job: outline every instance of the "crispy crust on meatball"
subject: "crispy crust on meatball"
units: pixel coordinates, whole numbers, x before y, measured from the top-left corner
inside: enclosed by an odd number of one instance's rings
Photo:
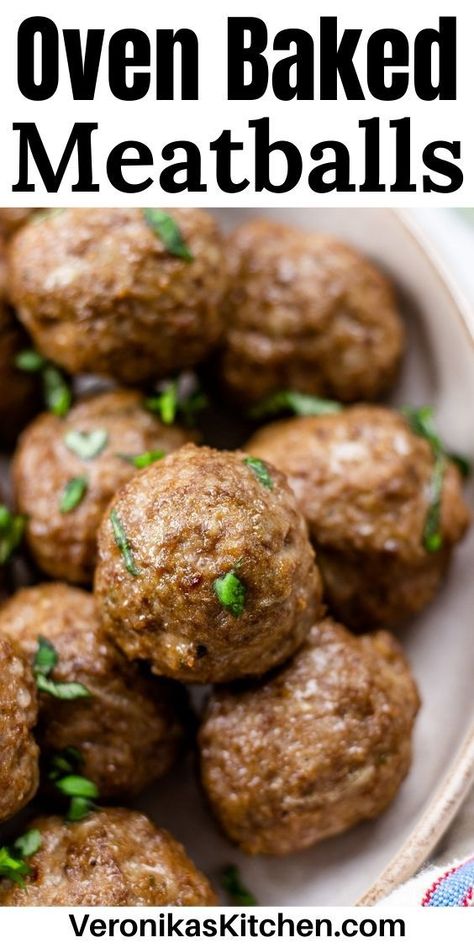
[[[126,458],[158,449],[168,453],[195,438],[194,434],[176,425],[167,426],[145,409],[142,396],[138,392],[117,391],[90,398],[79,404],[63,419],[48,413],[42,414],[23,434],[16,453],[12,471],[18,509],[27,516],[26,539],[36,561],[44,573],[56,578],[83,584],[92,582],[96,556],[96,535],[103,514],[115,492],[136,473],[136,467]],[[70,432],[89,433],[98,430],[104,431],[108,437],[105,446],[96,457],[84,461],[67,446],[64,439]],[[86,477],[87,491],[79,506],[65,514],[59,510],[60,499],[68,482],[76,477]]]
[[[35,211],[33,208],[0,208],[0,236],[8,238],[17,230],[27,222]]]
[[[133,559],[133,574],[129,571],[115,537],[109,509],[99,532],[99,553],[95,590],[105,631],[129,657],[149,660],[156,673],[195,682],[224,681],[243,676],[260,674],[287,658],[302,642],[319,611],[321,592],[319,575],[303,521],[283,475],[268,467],[272,488],[261,483],[241,452],[225,452],[189,445],[138,475],[117,494],[111,505],[120,524]],[[233,615],[218,598],[215,582],[232,571],[245,588],[245,605],[241,615]]]
[[[41,833],[41,848],[28,862],[33,870],[24,888],[4,881],[0,887],[0,904],[14,906],[166,906],[203,906],[216,904],[216,897],[208,881],[195,867],[180,844],[167,832],[157,828],[144,814],[119,808],[96,811],[80,822],[68,823],[55,816],[38,818],[31,826]]]
[[[224,254],[216,224],[207,212],[185,208],[170,211],[193,258],[190,262],[169,252],[140,209],[79,209],[69,209],[22,228],[10,245],[9,291],[20,318],[27,327],[41,353],[73,373],[90,372],[111,376],[129,385],[161,377],[195,364],[205,357],[217,341],[221,332],[220,302],[226,285]]]
[[[229,392],[240,401],[254,402],[275,390],[285,388],[334,397],[346,402],[362,399],[372,400],[390,387],[396,375],[404,345],[404,332],[391,286],[385,276],[356,251],[327,235],[306,233],[272,221],[256,219],[244,224],[228,237],[227,248],[230,274],[225,309],[228,328],[221,360],[221,377]]]
[[[19,590],[0,610],[0,634],[7,635],[31,662],[36,654],[39,636],[46,638],[57,650],[58,662],[52,674],[54,682],[81,682],[90,692],[89,698],[64,701],[42,693],[37,738],[46,761],[55,753],[74,746],[83,757],[82,774],[96,783],[102,798],[116,798],[133,796],[170,769],[182,747],[183,733],[182,713],[184,698],[178,685],[140,673],[101,634],[92,594],[61,584],[52,583]]]
[[[354,637],[343,627],[328,619],[313,628],[304,646],[283,669],[252,686],[215,689],[200,734],[202,780],[213,810],[226,834],[246,852],[280,855],[300,850],[366,820],[375,818],[391,803],[409,768],[411,757],[411,733],[418,706],[418,695],[407,664],[396,641],[389,633],[381,631],[372,636]]]
[[[437,552],[428,552],[423,545],[423,533],[430,502],[430,487],[433,471],[433,452],[428,442],[414,434],[402,416],[388,408],[361,405],[330,416],[292,419],[271,424],[255,433],[248,446],[250,451],[266,459],[285,472],[309,526],[310,534],[318,550],[327,598],[334,613],[352,627],[363,628],[397,624],[418,611],[431,600],[447,568],[453,546],[461,539],[469,524],[470,516],[463,499],[459,472],[452,463],[447,464],[443,485],[441,512],[442,548]]]
[[[39,776],[38,765],[38,748],[32,732],[37,720],[37,707],[36,688],[30,668],[17,646],[2,635],[0,641],[0,803],[0,820],[7,820],[25,806],[33,797],[37,789]]]

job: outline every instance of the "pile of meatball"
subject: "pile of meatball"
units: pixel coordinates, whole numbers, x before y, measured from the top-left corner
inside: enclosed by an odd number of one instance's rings
[[[379,815],[394,799],[410,767],[412,732],[420,700],[409,666],[393,631],[432,601],[469,522],[458,466],[400,412],[376,403],[391,389],[403,356],[406,334],[389,280],[358,252],[328,236],[303,232],[266,220],[251,220],[224,237],[209,212],[191,209],[68,209],[41,213],[25,210],[0,213],[1,259],[0,348],[0,440],[9,458],[10,495],[0,499],[0,819],[7,822],[31,803],[35,814],[15,843],[5,831],[6,869],[0,853],[0,905],[213,905],[218,896],[178,842],[132,807],[135,796],[169,772],[183,752],[195,752],[202,789],[222,833],[246,854],[291,854]],[[219,412],[219,435],[187,416],[180,385],[183,375],[199,381]],[[42,405],[52,379],[70,387],[73,395]],[[237,450],[221,448],[234,424],[245,433]],[[204,711],[195,711],[194,686],[206,686]],[[429,519],[435,522],[435,542],[425,542]],[[267,413],[285,415],[259,427]]]

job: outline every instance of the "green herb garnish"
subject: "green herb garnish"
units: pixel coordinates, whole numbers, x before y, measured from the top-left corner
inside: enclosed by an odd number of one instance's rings
[[[221,875],[221,884],[224,889],[232,899],[235,904],[245,906],[256,906],[258,903],[254,896],[242,882],[238,867],[234,865],[230,865],[223,869]]]
[[[78,682],[56,682],[41,674],[37,674],[36,679],[37,687],[40,692],[45,693],[60,700],[72,701],[77,699],[90,697],[91,693],[85,686]]]
[[[166,456],[166,452],[162,450],[157,450],[155,451],[151,451],[136,455],[120,455],[121,458],[134,466],[139,470],[144,469],[153,463],[164,458]]]
[[[245,586],[236,574],[235,570],[231,570],[214,581],[213,586],[216,595],[221,605],[235,617],[238,618],[243,614],[245,608],[246,590]]]
[[[52,757],[48,776],[58,791],[69,799],[69,807],[66,819],[72,822],[78,821],[85,817],[95,806],[94,801],[99,797],[99,790],[95,783],[74,771],[84,763],[81,753],[75,747],[70,747]]]
[[[87,432],[72,430],[67,433],[64,438],[64,442],[70,451],[81,459],[85,461],[93,459],[102,453],[108,442],[108,432],[104,429],[98,429]]]
[[[58,368],[51,364],[47,364],[42,373],[43,388],[46,405],[52,413],[59,417],[63,417],[67,415],[71,406],[72,400],[72,392],[65,378]]]
[[[169,253],[188,262],[192,262],[194,257],[184,240],[180,229],[175,220],[167,213],[162,210],[154,208],[144,208],[143,213],[146,222],[160,239]]]
[[[170,425],[176,421],[178,414],[182,417],[185,424],[190,427],[194,425],[196,420],[196,415],[208,406],[208,400],[206,396],[199,388],[187,396],[181,396],[179,392],[179,385],[178,380],[173,380],[166,385],[161,392],[147,399],[144,405],[148,410],[159,416],[163,424]]]
[[[342,404],[338,402],[289,390],[285,390],[275,393],[258,402],[249,412],[250,417],[257,419],[278,415],[287,411],[299,416],[322,416],[341,412],[343,408]]]
[[[271,490],[273,489],[274,483],[266,465],[261,459],[250,456],[244,459],[244,463],[251,469],[261,484],[265,487]]]
[[[60,792],[69,797],[79,797],[84,799],[93,800],[98,798],[99,792],[95,783],[88,779],[79,775],[73,774],[69,774],[56,780],[55,785]]]
[[[58,662],[58,656],[57,651],[50,641],[39,635],[37,642],[38,642],[37,649],[33,663],[33,671],[35,675],[40,674],[47,676],[51,674]]]
[[[116,544],[121,553],[127,570],[131,575],[136,576],[140,575],[140,571],[137,567],[122,523],[115,509],[110,512],[110,519],[112,526]]]
[[[18,838],[13,845],[13,848],[24,858],[32,857],[39,849],[41,845],[41,834],[39,830],[35,828],[31,828]]]
[[[442,496],[446,459],[442,454],[438,454],[435,459],[429,491],[430,495],[429,505],[424,527],[423,536],[423,543],[426,550],[431,553],[439,551],[443,545],[443,540],[441,528],[441,512]]]
[[[46,366],[46,361],[34,348],[29,350],[24,350],[18,353],[15,358],[15,366],[22,371],[34,374],[39,372]]]
[[[91,697],[91,693],[85,686],[78,682],[55,682],[50,677],[58,662],[58,654],[53,644],[43,637],[39,635],[37,649],[33,663],[33,670],[38,690],[60,700],[65,700],[69,701],[78,699]]]
[[[425,439],[431,446],[434,457],[434,463],[429,490],[430,499],[423,532],[423,544],[426,550],[431,553],[438,552],[443,546],[441,523],[442,493],[447,460],[451,461],[458,466],[463,476],[467,476],[470,472],[470,465],[468,460],[458,455],[452,454],[446,449],[436,429],[434,418],[434,409],[430,406],[423,406],[416,408],[405,406],[401,410],[411,429],[416,435]]]
[[[26,863],[25,859],[31,857],[40,849],[41,843],[41,835],[39,830],[32,828],[20,837],[10,846],[4,846],[0,848],[0,876],[6,878],[22,887],[25,885],[25,878],[33,873],[31,867]]]
[[[59,511],[64,514],[71,512],[77,508],[84,498],[88,488],[88,482],[87,478],[83,476],[79,476],[71,479],[65,486],[59,502]]]
[[[20,544],[23,536],[26,518],[20,515],[13,515],[4,505],[0,505],[0,565],[5,565],[8,561],[14,551]]]
[[[58,417],[64,417],[70,409],[72,401],[72,393],[69,385],[59,368],[31,348],[18,353],[14,360],[17,368],[29,373],[39,374],[41,378],[45,403],[49,410]]]
[[[50,762],[48,776],[51,781],[56,782],[58,779],[67,774],[72,774],[84,764],[82,753],[76,748],[71,746],[64,748],[60,753],[54,754]]]
[[[95,808],[90,799],[82,797],[72,797],[66,817],[69,822],[76,822],[81,820],[91,812],[91,810]]]

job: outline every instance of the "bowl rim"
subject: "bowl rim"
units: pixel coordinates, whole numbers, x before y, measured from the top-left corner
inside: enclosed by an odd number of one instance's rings
[[[359,906],[374,906],[416,873],[428,858],[456,815],[474,783],[474,711],[463,741],[445,775],[437,784],[414,828],[405,841],[375,881],[355,903]],[[453,308],[466,336],[474,357],[474,309],[463,291],[459,289],[449,267],[442,258],[441,254],[408,210],[396,210],[385,208],[385,212],[398,220],[407,237],[425,257],[453,302]]]

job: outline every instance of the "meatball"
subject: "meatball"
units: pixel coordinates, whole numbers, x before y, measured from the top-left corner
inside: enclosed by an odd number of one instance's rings
[[[189,445],[141,473],[117,494],[101,526],[95,588],[104,630],[129,657],[149,660],[155,672],[191,682],[225,681],[244,676],[261,674],[286,659],[302,642],[319,612],[321,593],[320,579],[303,520],[283,475],[265,464],[256,469],[253,460],[240,453],[223,452]]]
[[[329,396],[348,402],[363,398],[373,400],[390,386],[397,372],[404,343],[404,332],[391,287],[386,278],[356,251],[326,235],[310,234],[268,220],[253,220],[239,227],[226,243],[230,275],[225,310],[228,328],[219,368],[224,385],[238,401],[251,403],[279,389],[288,388],[308,393]]]
[[[91,372],[113,377],[129,385],[169,375],[182,368],[192,366],[205,357],[217,341],[221,331],[220,301],[226,286],[224,254],[216,224],[207,212],[186,208],[170,211],[167,219],[183,240],[185,257],[176,254],[166,238],[162,239],[140,209],[91,209],[77,208],[47,217],[21,229],[10,246],[9,292],[20,317],[43,354],[72,373]]]
[[[5,299],[4,254],[0,237],[0,446],[10,446],[23,426],[30,420],[38,403],[40,395],[37,379],[33,376],[18,369],[15,365],[15,358],[21,350],[27,348],[30,344],[25,333]]]
[[[157,828],[144,814],[119,808],[96,811],[80,822],[68,823],[56,816],[39,817],[29,828],[40,830],[41,844],[36,854],[28,860],[32,873],[23,888],[6,881],[0,883],[0,904],[12,906],[139,906],[151,905],[202,906],[216,904],[216,897],[208,881],[195,867],[180,844],[167,832]]]
[[[0,208],[0,235],[6,238],[10,237],[13,233],[27,222],[35,211],[33,208]],[[36,208],[36,213],[39,211]]]
[[[6,638],[0,637],[0,791],[0,820],[7,820],[25,806],[32,798],[36,792],[39,778],[38,763],[38,748],[32,732],[37,720],[37,704],[35,683],[29,667],[17,646]]]
[[[78,404],[64,420],[48,413],[42,415],[25,431],[18,447],[13,466],[13,478],[18,509],[27,516],[26,539],[37,563],[46,574],[75,583],[88,583],[92,581],[96,557],[96,535],[103,513],[116,491],[137,472],[132,459],[151,452],[170,452],[193,439],[194,435],[177,426],[166,426],[144,408],[142,395],[129,391],[117,391],[97,396]],[[78,479],[83,479],[79,503],[63,513],[65,490]]]
[[[432,599],[447,568],[453,547],[462,537],[469,523],[469,514],[462,497],[459,471],[452,463],[447,463],[443,480],[440,525],[442,544],[439,550],[430,552],[424,541],[434,469],[433,451],[428,441],[415,435],[401,414],[387,408],[371,406],[354,406],[338,414],[277,422],[258,431],[251,440],[248,449],[274,464],[286,473],[308,523],[311,536],[317,548],[327,599],[334,614],[352,628],[365,629],[382,625],[394,626],[419,611]]]
[[[57,663],[51,675],[54,682],[80,682],[88,689],[91,697],[72,700],[61,700],[46,693],[40,693],[40,710],[37,740],[48,762],[52,755],[71,747],[79,751],[82,758],[81,773],[96,783],[102,798],[114,798],[133,795],[170,769],[181,747],[183,734],[181,715],[183,700],[179,686],[139,672],[100,633],[93,597],[90,593],[60,584],[45,584],[20,590],[0,610],[0,633],[12,640],[28,659],[33,660],[37,650],[39,636],[47,639],[57,652]]]
[[[381,630],[372,636],[354,637],[343,627],[328,618],[313,628],[302,649],[285,667],[260,684],[217,689],[212,698],[200,734],[202,778],[210,803],[226,834],[246,852],[279,855],[297,851],[379,815],[393,799],[410,766],[412,729],[419,702],[416,687],[400,649],[391,635]]]

